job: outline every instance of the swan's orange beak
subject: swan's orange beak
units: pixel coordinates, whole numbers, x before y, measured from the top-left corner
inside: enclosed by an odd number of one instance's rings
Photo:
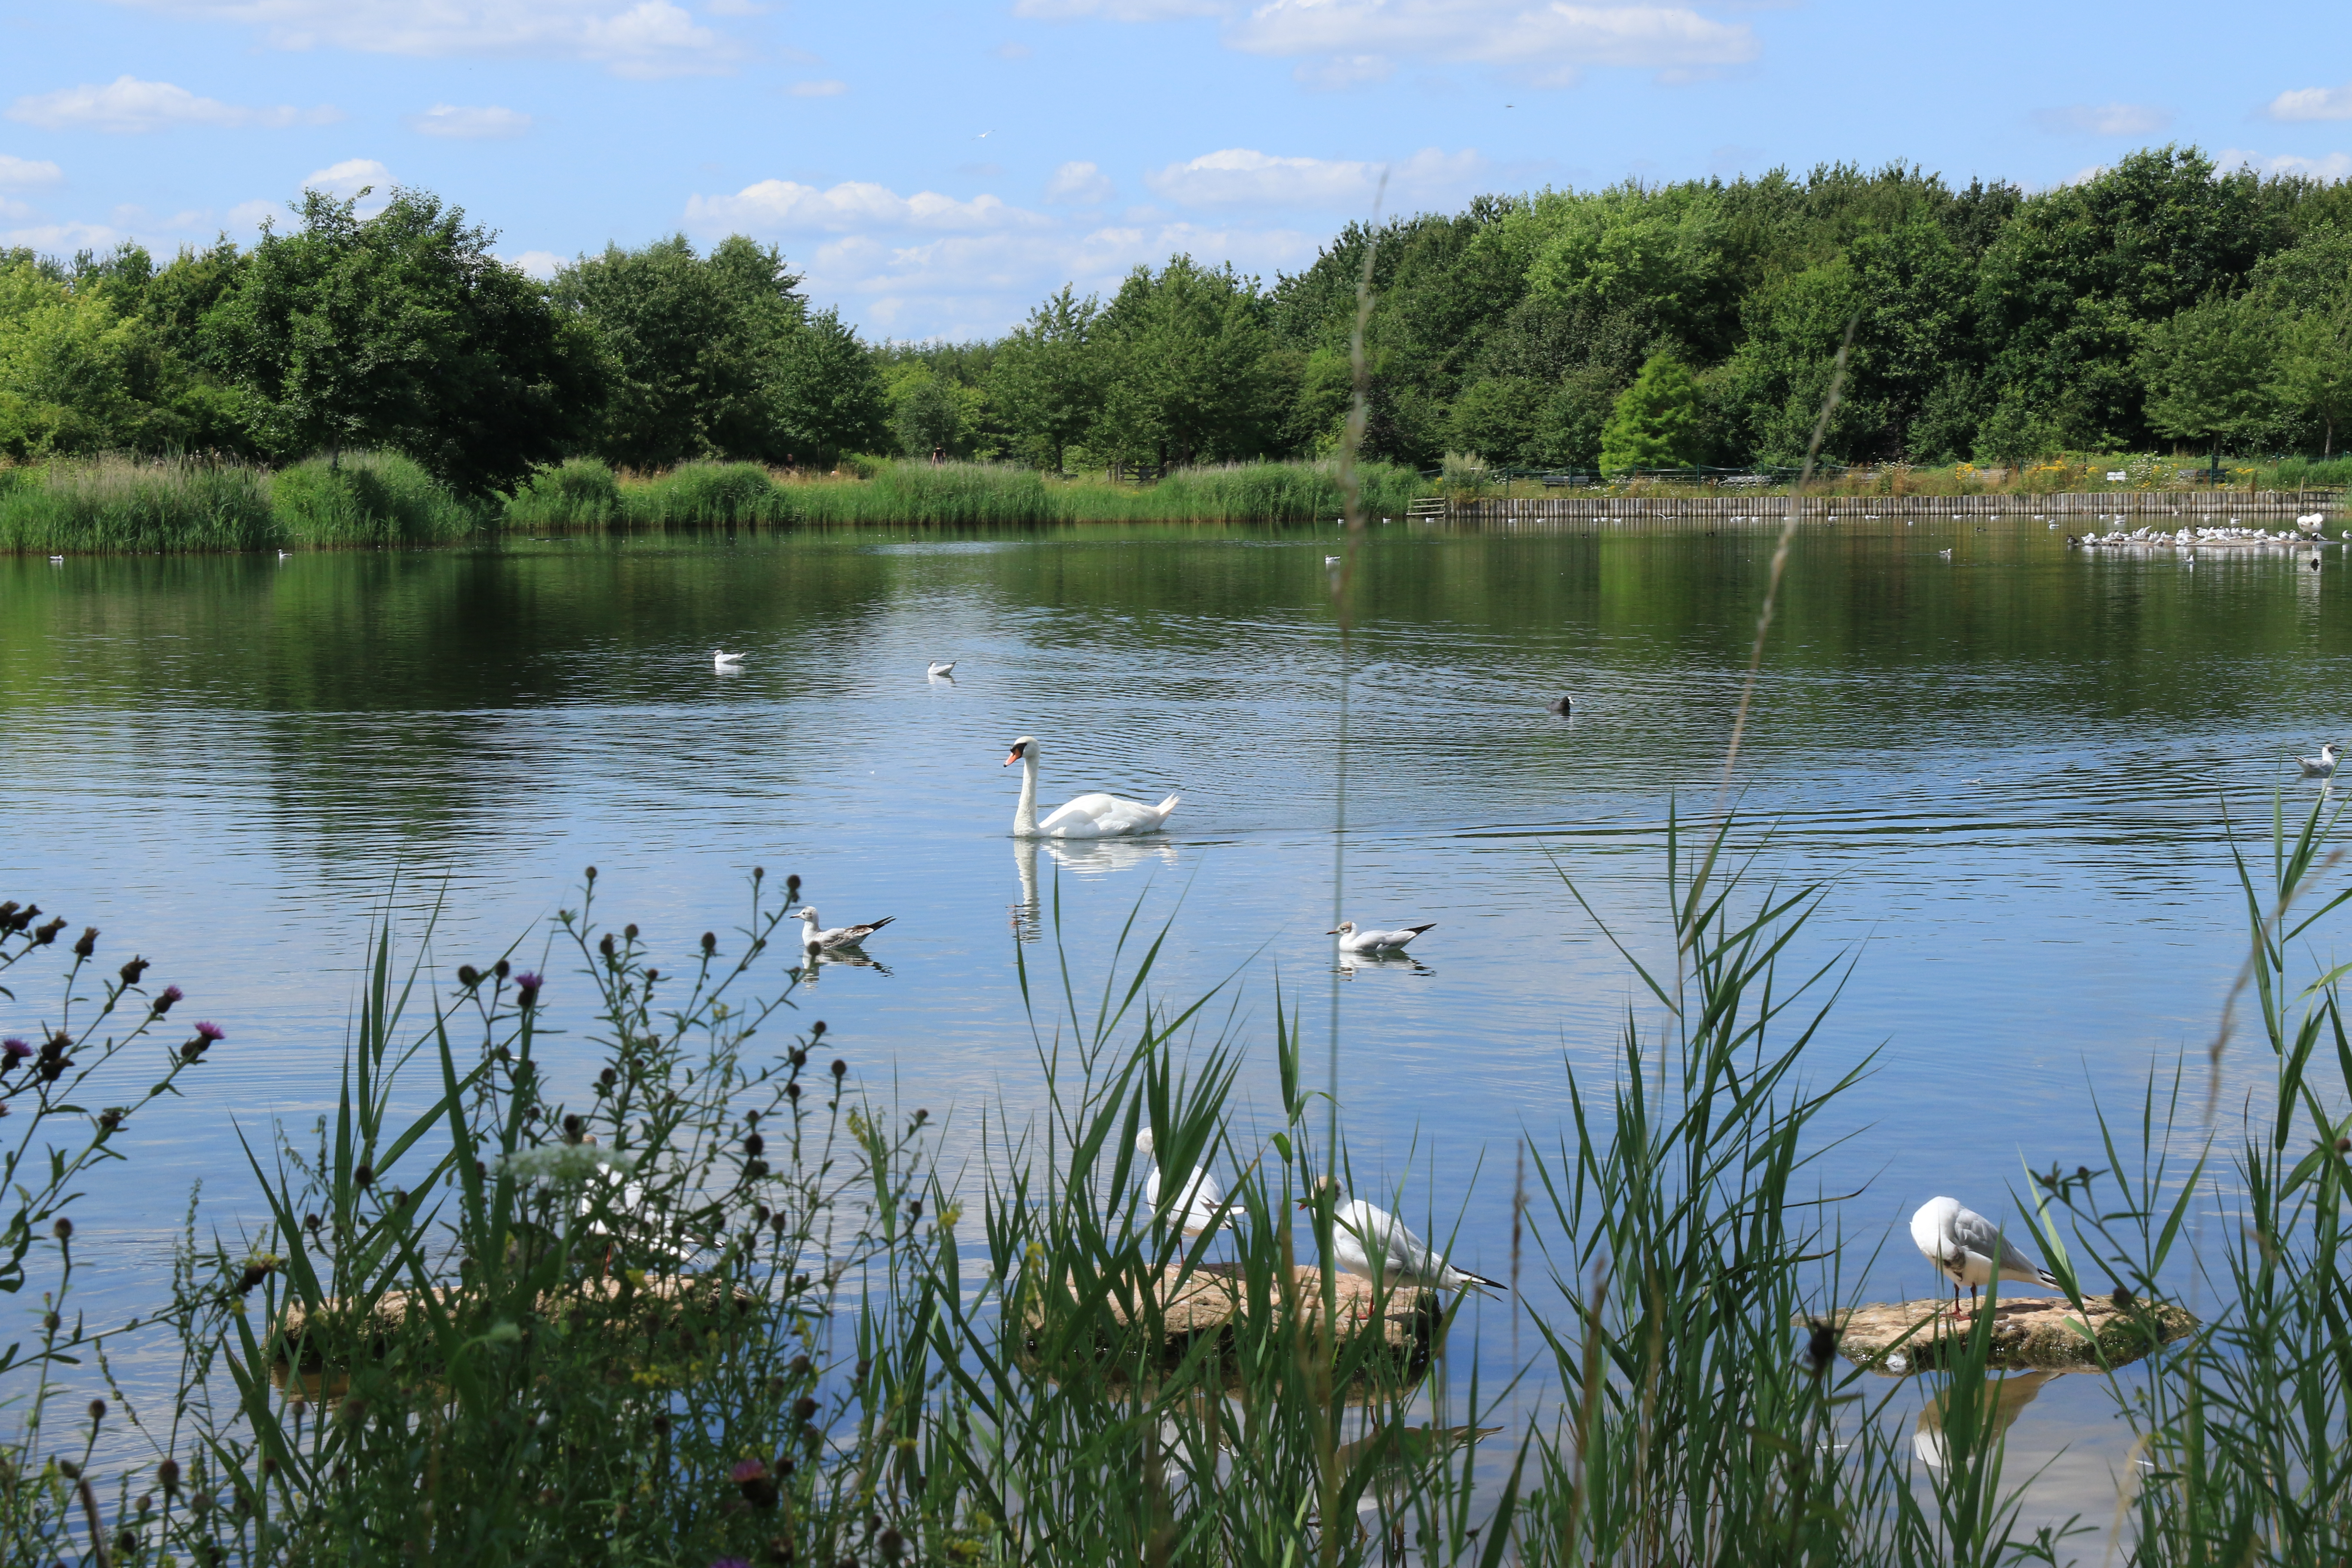
[[[1009,753],[1003,765],[1009,765],[1021,760],[1021,754],[1017,750]]]

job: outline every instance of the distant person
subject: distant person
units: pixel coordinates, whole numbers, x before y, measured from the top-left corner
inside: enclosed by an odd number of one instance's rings
[[[939,446],[935,446],[930,457],[930,462],[935,466],[942,466],[947,458],[943,447]]]

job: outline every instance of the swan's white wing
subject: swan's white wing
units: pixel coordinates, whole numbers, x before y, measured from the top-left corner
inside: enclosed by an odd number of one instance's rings
[[[1078,796],[1058,808],[1037,826],[1041,835],[1077,837],[1110,837],[1153,830],[1167,814],[1137,802],[1097,792]]]

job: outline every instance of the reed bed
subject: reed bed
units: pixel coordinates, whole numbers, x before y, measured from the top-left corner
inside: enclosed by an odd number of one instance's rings
[[[15,1134],[3,1285],[48,1300],[40,1332],[6,1353],[18,1426],[0,1446],[0,1550],[8,1561],[284,1564],[320,1563],[2015,1563],[2097,1551],[2084,1523],[2024,1523],[1982,1317],[1969,1352],[1925,1379],[1941,1434],[1929,1467],[1888,1413],[1903,1386],[1844,1365],[1805,1323],[1853,1302],[1848,1252],[1810,1171],[1862,1068],[1817,1083],[1804,1064],[1836,995],[1839,959],[1796,961],[1811,891],[1745,888],[1725,861],[1727,830],[1667,846],[1674,971],[1634,970],[1649,1003],[1626,1017],[1617,1073],[1564,1083],[1570,1135],[1529,1146],[1528,1225],[1566,1311],[1538,1321],[1548,1397],[1437,1336],[1428,1352],[1345,1329],[1328,1256],[1331,1176],[1364,1190],[1307,1079],[1296,1016],[1279,989],[1256,1045],[1209,1021],[1246,1016],[1213,995],[1164,1003],[1150,980],[1162,931],[1123,938],[1095,975],[1032,976],[1038,1110],[971,1105],[972,1163],[951,1177],[934,1162],[935,1117],[867,1093],[822,1023],[801,1021],[782,900],[757,873],[744,928],[674,944],[602,921],[591,883],[553,930],[561,969],[527,974],[505,958],[428,975],[378,935],[332,1114],[311,1147],[252,1145],[250,1227],[206,1237],[192,1220],[171,1300],[138,1331],[100,1329],[75,1314],[68,1200],[154,1098],[197,1093],[219,1032],[198,1024],[161,1081],[95,1116],[109,1064],[179,1029],[137,960],[104,982],[95,931],[72,945],[60,1025],[0,1081]],[[2250,1004],[2277,1059],[2278,1111],[2204,1149],[2162,1086],[2109,1139],[2107,1168],[2039,1178],[2025,1206],[2068,1289],[2152,1303],[2193,1276],[2219,1300],[2199,1335],[2157,1358],[2116,1415],[2135,1433],[2130,1562],[2337,1563],[2352,1542],[2341,1223],[2347,1161],[2339,1070],[2352,1069],[2333,973],[2294,956],[2350,893],[2318,896],[2332,818],[2277,824],[2269,873],[2248,876]],[[1228,1172],[1230,1234],[1187,1240],[1143,1199],[1145,1128],[1165,1169]],[[123,1333],[177,1349],[181,1374],[165,1399],[97,1398]],[[1163,1285],[1216,1273],[1247,1303],[1222,1333],[1172,1334]],[[0,905],[0,972],[58,943],[66,926]],[[1251,1121],[1232,1092],[1246,1050],[1270,1055],[1279,1094]],[[561,1001],[595,1049],[560,1071],[542,1054]],[[149,1458],[98,1474],[99,1437],[130,1433]],[[1371,1193],[1441,1238],[1448,1217]],[[2222,1211],[2200,1256],[2193,1207]]]
[[[487,509],[463,500],[411,459],[393,452],[356,452],[335,460],[314,458],[278,471],[270,479],[270,502],[280,530],[280,542],[315,548],[441,544],[463,541],[481,529]]]
[[[248,551],[277,547],[285,537],[267,475],[247,466],[118,458],[60,460],[0,470],[0,551],[17,552],[206,551]]]
[[[879,467],[870,479],[803,480],[788,487],[795,503],[812,523],[982,525],[1031,523],[1303,521],[1339,517],[1345,504],[1335,464],[1269,463],[1175,470],[1152,484],[1111,483],[1108,479],[1061,479],[1031,469],[983,464],[895,462]],[[1366,503],[1377,513],[1402,516],[1408,501],[1430,489],[1411,468],[1365,464]]]

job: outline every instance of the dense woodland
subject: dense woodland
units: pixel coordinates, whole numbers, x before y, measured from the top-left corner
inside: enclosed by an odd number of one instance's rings
[[[1963,190],[1905,166],[1476,198],[1465,212],[1349,227],[1302,273],[1264,282],[1182,257],[1132,273],[1108,300],[1060,289],[996,342],[869,345],[807,296],[778,251],[738,236],[700,255],[682,237],[582,258],[542,285],[496,260],[492,235],[427,193],[400,190],[378,215],[313,194],[286,228],[245,249],[225,241],[159,266],[138,247],[63,259],[0,254],[0,458],[108,451],[216,452],[274,463],[348,447],[396,448],[468,493],[509,490],[540,466],[580,455],[645,471],[705,457],[810,468],[864,452],[1008,460],[1052,469],[1325,456],[1336,448],[1353,383],[1348,342],[1368,248],[1376,302],[1368,334],[1369,456],[1423,466],[1461,451],[1500,464],[1592,469],[1789,462],[1802,455],[1847,336],[1848,371],[1823,455],[1850,462],[2016,461],[2069,449],[2333,453],[2352,414],[2352,184],[2221,170],[2192,148],[2138,152],[2090,180],[2035,195],[1979,180]]]

